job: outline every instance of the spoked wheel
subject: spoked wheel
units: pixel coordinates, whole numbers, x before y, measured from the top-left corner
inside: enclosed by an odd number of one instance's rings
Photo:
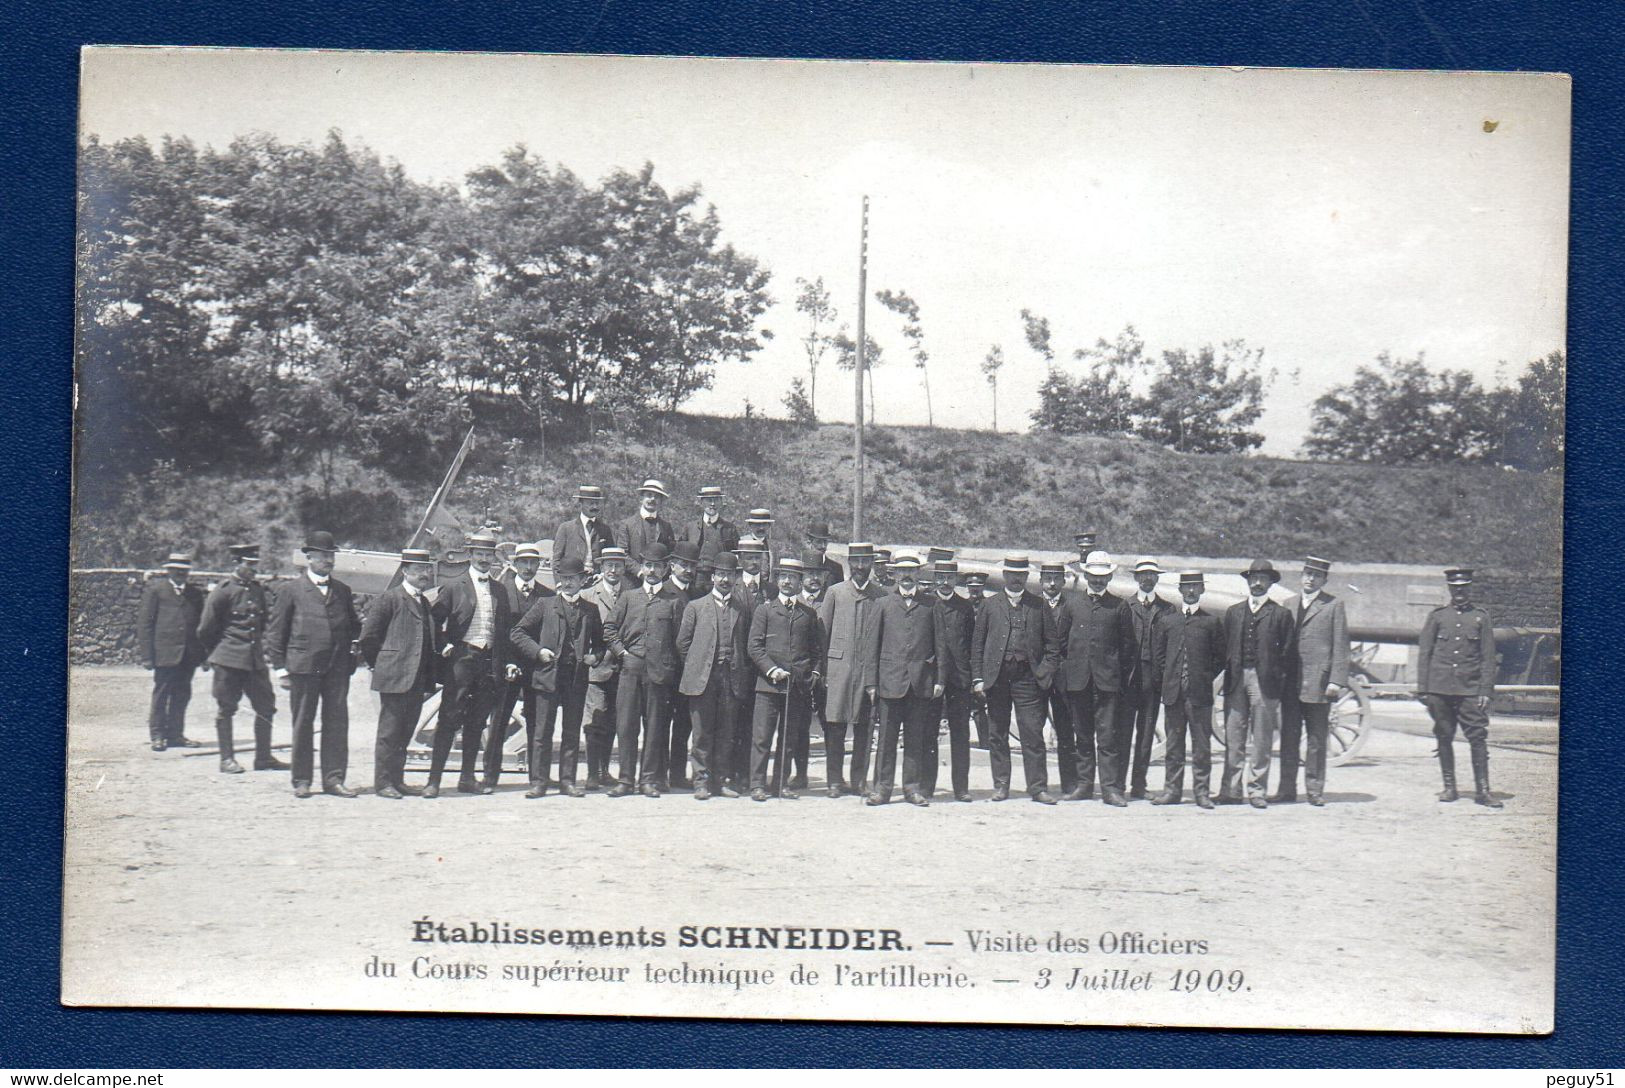
[[[1329,717],[1329,727],[1327,761],[1330,766],[1338,766],[1357,757],[1364,746],[1373,727],[1369,696],[1362,681],[1351,677],[1351,687],[1344,689],[1332,705]]]

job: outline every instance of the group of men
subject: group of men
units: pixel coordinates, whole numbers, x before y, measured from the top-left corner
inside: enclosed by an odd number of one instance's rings
[[[1131,599],[1108,592],[1117,566],[1090,531],[1077,534],[1078,561],[1037,565],[1010,555],[990,592],[988,574],[960,569],[950,549],[894,555],[863,541],[847,544],[845,566],[828,555],[829,527],[809,526],[805,551],[775,542],[769,510],[751,510],[743,531],[721,517],[722,488],[699,490],[700,516],[676,527],[664,516],[665,485],[644,480],[637,513],[617,528],[604,522],[602,488],[579,487],[576,512],[552,538],[553,588],[541,581],[542,548],[522,543],[502,565],[496,536],[482,529],[466,538],[467,570],[436,589],[437,561],[426,549],[403,549],[400,581],[358,614],[350,588],[332,576],[337,547],[329,532],[308,534],[305,572],[280,586],[272,609],[256,573],[257,546],[232,547],[235,572],[206,596],[186,582],[190,558],[173,553],[141,601],[142,660],[153,669],[152,748],[196,744],[180,732],[194,667],[213,668],[221,771],[238,774],[231,721],[244,694],[255,712],[256,769],[291,769],[295,795],[357,796],[347,784],[349,678],[364,661],[380,704],[373,780],[378,797],[439,796],[453,742],[461,740],[460,793],[492,793],[500,780],[506,727],[517,705],[525,722],[530,798],[606,789],[613,798],[691,788],[693,797],[794,798],[807,788],[811,722],[823,729],[826,794],[884,806],[897,791],[900,740],[902,799],[926,806],[936,793],[940,723],[947,722],[951,798],[969,802],[970,722],[975,716],[992,766],[994,802],[1010,797],[1012,715],[1029,798],[1043,804],[1099,798],[1108,806],[1181,804],[1188,761],[1196,805],[1295,802],[1301,763],[1306,801],[1324,805],[1330,707],[1349,682],[1349,640],[1344,603],[1325,590],[1331,562],[1306,558],[1300,593],[1282,605],[1269,596],[1281,573],[1261,559],[1243,571],[1249,595],[1216,615],[1203,609],[1204,575],[1179,571],[1177,605],[1157,594],[1164,571],[1149,557],[1134,563]],[[1457,800],[1452,741],[1458,723],[1470,740],[1477,802],[1501,808],[1489,790],[1486,725],[1495,658],[1492,623],[1470,599],[1471,570],[1446,570],[1452,603],[1432,612],[1422,633],[1418,690],[1434,719],[1447,802]],[[428,696],[444,687],[427,780],[420,788],[404,781],[407,746]],[[272,674],[291,692],[292,768],[271,755]],[[1217,795],[1211,785],[1214,693],[1222,676],[1224,765]],[[1164,787],[1151,796],[1146,778],[1159,715],[1166,736]],[[1057,785],[1049,784],[1046,719],[1056,733]],[[1275,739],[1281,748],[1278,790],[1267,790]],[[320,779],[315,779],[315,721],[321,717]]]

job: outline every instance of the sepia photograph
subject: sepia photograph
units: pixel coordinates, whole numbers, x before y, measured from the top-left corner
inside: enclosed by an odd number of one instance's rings
[[[68,1005],[1551,1034],[1554,1008],[1571,81],[1561,74],[89,46],[81,52],[61,1002]]]

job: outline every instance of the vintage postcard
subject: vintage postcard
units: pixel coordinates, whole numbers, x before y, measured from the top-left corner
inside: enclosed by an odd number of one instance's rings
[[[65,1004],[1548,1033],[1553,1007],[1570,83],[1562,74],[1231,69],[98,47],[83,51],[79,155],[75,458],[62,991]]]

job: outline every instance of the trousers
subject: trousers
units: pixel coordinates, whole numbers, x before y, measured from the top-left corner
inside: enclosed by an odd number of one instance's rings
[[[350,672],[336,669],[323,674],[289,674],[290,708],[293,729],[291,778],[294,784],[311,784],[314,764],[314,725],[319,710],[321,720],[320,763],[323,783],[343,782],[347,770],[349,721],[347,703],[350,680]]]
[[[995,788],[1009,789],[1011,779],[1010,732],[1012,709],[1015,715],[1027,791],[1032,795],[1047,789],[1047,752],[1043,734],[1046,695],[1033,675],[1027,661],[1005,662],[999,681],[985,690],[988,704],[989,730],[988,747]]]
[[[267,669],[239,669],[215,664],[213,668],[212,693],[217,705],[216,726],[219,754],[222,761],[234,758],[233,719],[241,699],[246,695],[254,716],[255,758],[257,763],[263,764],[271,759],[271,729],[275,708],[275,696]]]
[[[379,693],[380,709],[375,746],[374,771],[374,788],[402,787],[408,745],[421,716],[423,703],[429,693],[423,686],[414,691],[401,693]]]
[[[588,667],[583,663],[560,660],[556,665],[554,692],[532,690],[530,697],[535,707],[528,743],[527,767],[530,785],[545,788],[552,759],[555,722],[559,725],[558,781],[567,786],[575,783],[580,763],[580,750],[588,684],[587,677]]]
[[[926,692],[911,692],[900,698],[882,698],[882,720],[875,772],[876,779],[875,792],[884,799],[889,799],[896,776],[897,745],[900,732],[903,745],[902,785],[905,795],[924,794],[925,770],[928,734],[933,765],[939,718],[935,715],[939,703]]]
[[[655,683],[643,672],[623,669],[620,675],[616,695],[618,779],[622,785],[653,784],[666,781],[671,699],[675,685]]]
[[[1101,690],[1092,682],[1083,688],[1066,693],[1077,742],[1077,784],[1087,793],[1092,793],[1097,775],[1103,793],[1107,788],[1120,790],[1124,775],[1125,753],[1118,745],[1123,736],[1120,721],[1120,693]]]
[[[1279,724],[1281,699],[1264,696],[1255,667],[1243,670],[1242,685],[1226,696],[1224,776],[1221,791],[1222,796],[1233,799],[1242,797],[1244,763],[1246,768],[1245,791],[1247,797],[1262,796],[1268,792],[1268,779],[1272,749]]]
[[[1151,753],[1155,743],[1155,729],[1161,708],[1160,687],[1151,675],[1151,662],[1142,662],[1136,670],[1132,687],[1121,694],[1122,723],[1114,747],[1120,754],[1116,770],[1115,785],[1120,792],[1127,788],[1144,793]]]
[[[482,735],[489,724],[492,728],[485,752],[485,778],[493,784],[500,770],[502,745],[506,737],[506,721],[495,721],[505,685],[499,683],[492,673],[491,651],[458,645],[450,658],[450,677],[442,697],[440,713],[435,732],[429,781],[438,784],[447,762],[452,744],[460,738],[461,756],[460,779],[474,775]]]
[[[729,685],[730,665],[714,665],[703,694],[686,697],[691,729],[692,745],[689,755],[692,762],[696,788],[702,784],[719,787],[731,778],[726,764],[733,749],[737,701]]]
[[[1209,796],[1212,758],[1212,704],[1196,704],[1185,697],[1166,705],[1164,711],[1165,735],[1164,788],[1176,796],[1182,796],[1188,735],[1194,795],[1198,797]]]
[[[183,738],[185,713],[190,701],[195,666],[179,665],[175,666],[157,666],[153,667],[153,688],[149,712],[149,735],[151,740],[179,741]]]
[[[1058,768],[1058,781],[1063,792],[1069,792],[1078,784],[1080,770],[1078,728],[1075,723],[1066,692],[1056,686],[1046,693],[1045,702],[1050,721],[1055,731]],[[1085,784],[1092,789],[1092,776]],[[1093,743],[1091,738],[1089,751],[1093,752]]]
[[[965,688],[949,684],[932,712],[933,726],[927,737],[922,792],[929,798],[935,791],[938,777],[940,756],[936,723],[946,718],[949,737],[951,785],[954,796],[968,793],[969,756],[970,744],[971,691]]]
[[[810,711],[806,705],[808,694],[791,684],[787,706],[784,692],[755,692],[751,737],[750,784],[751,789],[768,788],[770,781],[770,760],[775,754],[775,742],[781,729],[789,730],[799,714],[810,716]],[[771,780],[776,785],[788,766],[773,764]],[[789,753],[787,748],[783,758],[787,763]]]
[[[607,774],[616,737],[616,696],[618,685],[618,676],[603,680],[589,681],[585,697],[584,728],[589,783],[602,780]]]
[[[1279,785],[1283,793],[1295,794],[1300,758],[1300,739],[1303,745],[1302,762],[1306,794],[1319,796],[1325,788],[1331,702],[1300,702],[1295,690],[1284,694],[1281,705]]]

